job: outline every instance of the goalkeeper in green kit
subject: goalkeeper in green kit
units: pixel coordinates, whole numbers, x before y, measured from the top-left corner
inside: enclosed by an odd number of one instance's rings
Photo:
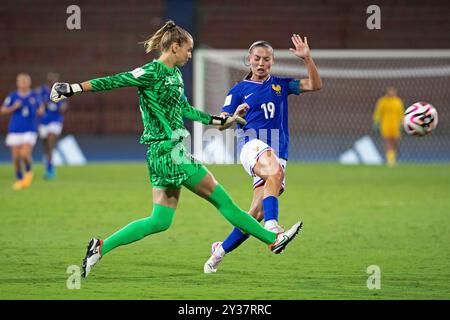
[[[213,204],[230,223],[267,244],[272,252],[279,254],[301,229],[302,223],[298,222],[287,231],[277,234],[264,229],[256,220],[238,207],[209,171],[191,156],[182,143],[187,131],[184,126],[183,118],[215,126],[229,125],[235,122],[246,123],[238,114],[226,117],[213,116],[200,111],[191,106],[184,95],[184,87],[181,73],[178,68],[184,65],[192,56],[193,40],[191,35],[172,21],[168,21],[148,40],[143,43],[147,53],[155,49],[161,51],[160,58],[132,71],[96,79],[77,84],[55,83],[52,88],[50,98],[56,102],[80,93],[90,91],[94,92],[125,87],[137,87],[144,130],[139,143],[148,144],[147,159],[149,173],[153,190],[153,211],[149,217],[134,221],[103,240],[94,238],[89,241],[86,255],[82,264],[83,276],[87,277],[94,265],[106,254],[118,247],[140,240],[149,235],[167,230],[171,226],[180,195],[182,185]]]

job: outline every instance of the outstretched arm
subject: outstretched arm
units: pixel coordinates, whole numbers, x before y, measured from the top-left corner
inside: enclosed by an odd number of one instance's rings
[[[211,121],[212,116],[191,106],[187,100],[187,99],[184,95],[182,98],[182,105],[183,117],[191,120],[200,122],[204,124],[209,124]]]
[[[72,84],[64,83],[55,83],[52,88],[50,98],[52,101],[57,102],[61,100],[86,91],[102,91],[125,87],[132,87],[151,86],[155,77],[152,71],[153,71],[151,67],[147,68],[143,67],[141,68],[137,68],[129,72],[124,72],[114,75],[95,79],[79,83]]]
[[[245,126],[246,121],[237,115],[231,116],[223,115],[217,116],[206,113],[195,108],[190,105],[185,97],[183,97],[182,105],[183,115],[184,117],[189,119],[193,121],[197,121],[207,125],[209,124],[217,127],[221,130],[224,130],[221,128],[225,126],[230,127],[233,123],[237,122]]]
[[[316,66],[311,56],[306,36],[303,42],[302,38],[298,34],[294,34],[291,39],[296,49],[290,48],[289,50],[295,55],[303,60],[308,71],[308,78],[302,79],[300,81],[300,92],[321,90],[322,86],[322,82]]]

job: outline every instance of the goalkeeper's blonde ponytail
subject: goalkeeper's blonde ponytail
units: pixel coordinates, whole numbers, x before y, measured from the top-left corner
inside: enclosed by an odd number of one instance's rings
[[[190,39],[192,40],[192,35],[184,29],[176,25],[174,21],[169,20],[147,40],[143,42],[146,54],[154,50],[158,50],[163,52],[169,49],[171,45],[175,42],[181,45],[186,42]]]

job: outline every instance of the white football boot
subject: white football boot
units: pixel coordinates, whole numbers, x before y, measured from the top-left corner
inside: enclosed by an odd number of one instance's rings
[[[92,238],[88,243],[86,255],[82,263],[82,275],[85,279],[88,276],[91,270],[94,266],[102,257],[101,253],[100,252],[100,248],[103,242],[102,240],[94,238]]]
[[[222,244],[222,242],[215,242],[212,244],[211,251],[211,256],[206,262],[204,265],[204,273],[215,273],[217,270],[219,264],[222,260],[224,256],[221,256],[217,254],[215,254],[217,250]]]
[[[297,234],[298,234],[302,227],[303,223],[300,221],[292,226],[289,230],[279,233],[277,235],[276,239],[274,243],[269,245],[269,249],[276,254],[278,254],[282,252],[290,241],[294,239]]]

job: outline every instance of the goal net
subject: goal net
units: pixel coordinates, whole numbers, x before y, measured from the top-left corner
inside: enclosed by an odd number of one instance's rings
[[[417,101],[427,101],[437,108],[439,116],[439,123],[434,133],[421,138],[402,135],[399,145],[398,161],[403,162],[450,162],[450,129],[449,123],[450,85],[450,50],[314,50],[312,54],[323,81],[323,88],[317,92],[303,93],[299,96],[291,95],[289,99],[289,116],[290,138],[289,161],[319,161],[351,163],[381,163],[384,158],[383,142],[378,132],[372,130],[372,117],[376,102],[384,94],[387,87],[395,86],[406,108]],[[244,63],[247,50],[226,50],[198,49],[194,56],[194,106],[211,114],[219,114],[228,91],[237,82],[243,79],[249,69]],[[207,163],[238,163],[234,129],[220,132],[216,129],[194,123],[193,153],[197,158]],[[283,77],[302,78],[307,76],[306,68],[301,60],[288,51],[278,50],[275,54],[275,63],[272,67],[271,74]]]

